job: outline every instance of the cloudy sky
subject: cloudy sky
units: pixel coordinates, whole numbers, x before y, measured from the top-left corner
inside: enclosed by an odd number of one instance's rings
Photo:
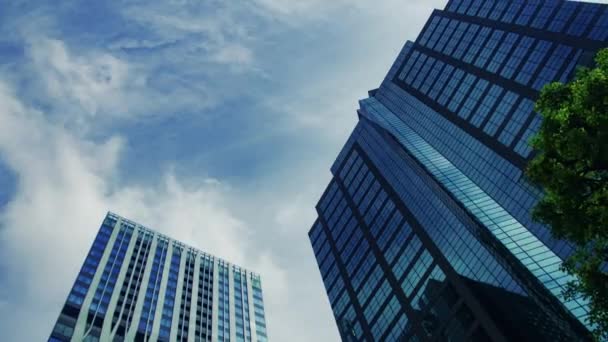
[[[52,1],[4,0],[0,12],[0,330],[5,341],[41,341],[47,337],[105,213],[110,210],[218,256],[262,273],[270,338],[274,341],[338,341],[337,331],[306,234],[315,217],[314,206],[330,178],[329,167],[356,121],[357,100],[366,96],[367,90],[377,87],[406,39],[414,39],[434,7],[444,7],[446,0],[306,0],[290,0]]]

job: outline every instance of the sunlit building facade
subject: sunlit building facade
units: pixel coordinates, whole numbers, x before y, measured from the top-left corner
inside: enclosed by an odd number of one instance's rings
[[[268,341],[260,276],[256,274],[179,242],[112,213],[108,213],[102,224],[64,305],[48,341],[231,341],[254,342]]]
[[[589,65],[597,49],[608,46],[608,10],[606,5],[566,1],[451,0],[444,10],[435,10],[415,41],[406,43],[379,88],[371,91],[368,98],[360,101],[359,122],[331,168],[333,178],[316,206],[318,218],[308,232],[340,334],[344,341],[429,341],[508,341],[512,340],[559,341],[588,340],[588,304],[580,298],[565,300],[561,294],[571,277],[560,270],[561,261],[572,253],[572,246],[551,236],[547,227],[531,220],[530,211],[543,193],[524,179],[523,171],[533,152],[527,143],[542,121],[533,108],[542,86],[550,82],[571,80],[577,65]]]

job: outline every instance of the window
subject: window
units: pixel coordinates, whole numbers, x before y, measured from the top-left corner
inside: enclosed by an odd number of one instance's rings
[[[448,64],[444,67],[444,68],[438,80],[436,81],[428,95],[431,99],[435,100],[436,98],[443,89],[444,86],[447,81],[451,76],[453,71],[454,71],[454,67]]]
[[[447,55],[451,55],[456,47],[460,42],[461,39],[468,28],[469,24],[465,22],[460,22],[454,32],[452,36],[448,41],[443,50],[443,53]]]
[[[510,79],[513,75],[523,60],[532,44],[533,44],[535,40],[529,37],[522,37],[517,46],[513,51],[510,57],[507,58],[507,62],[501,72],[501,76],[505,77]]]
[[[428,27],[427,28],[420,36],[419,41],[418,41],[421,45],[426,46],[428,40],[433,33],[441,17],[437,16],[433,16]]]
[[[511,23],[514,19],[521,9],[523,5],[523,1],[521,0],[513,0],[510,4],[510,5],[505,12],[501,20],[502,21],[507,23]]]
[[[572,50],[570,47],[563,45],[559,45],[553,52],[551,56],[545,64],[543,68],[536,79],[533,84],[533,88],[539,90],[546,84],[556,79],[557,74],[570,54]]]
[[[527,158],[532,150],[531,146],[529,144],[529,140],[533,134],[537,132],[540,127],[541,121],[540,117],[537,113],[517,144],[514,149],[516,153],[520,154],[522,157]]]
[[[492,59],[486,69],[492,73],[496,73],[502,65],[505,60],[507,56],[512,50],[513,47],[516,43],[519,38],[519,35],[514,33],[508,33],[503,41],[498,48]]]
[[[484,128],[484,132],[485,132],[489,135],[493,136],[506,117],[517,100],[518,99],[518,95],[510,91],[508,91],[500,102],[496,109],[492,115]]]
[[[470,16],[476,16],[481,6],[481,2],[483,1],[478,0],[474,0],[467,11],[466,14]]]
[[[442,105],[443,106],[445,106],[448,100],[449,99],[459,83],[463,77],[464,73],[465,72],[459,69],[456,69],[451,78],[438,100],[438,103]]]
[[[542,7],[538,10],[536,16],[533,20],[531,26],[538,29],[543,29],[550,18],[552,18],[553,14],[560,2],[554,1],[543,1]]]
[[[571,23],[567,32],[568,34],[576,36],[581,36],[587,29],[597,11],[601,9],[598,4],[584,4],[576,17],[572,23]]]
[[[441,18],[441,20],[433,33],[427,43],[426,46],[432,49],[433,49],[435,45],[439,39],[442,35],[449,21],[449,19],[445,18]]]
[[[487,18],[488,15],[494,6],[495,5],[495,1],[493,0],[484,0],[478,13],[477,14],[478,17]]]
[[[403,243],[394,244],[389,251],[390,252],[393,248],[398,251],[402,251],[402,255],[398,258],[396,263],[392,266],[392,270],[397,280],[401,279],[411,263],[413,262],[415,257],[419,252],[422,246],[420,239],[415,235],[408,244],[404,246]],[[398,253],[390,253],[390,259],[395,258],[391,255],[395,255]]]
[[[527,85],[546,55],[553,44],[547,41],[542,40],[537,42],[536,46],[534,48],[516,77],[515,81],[524,85]]]
[[[424,64],[426,61],[428,57],[425,55],[421,54],[419,58],[416,61],[410,72],[404,82],[411,85],[421,68]]]
[[[443,288],[443,283],[446,277],[443,271],[436,265],[433,270],[424,281],[423,285],[419,289],[414,297],[411,302],[412,306],[415,310],[425,310],[430,304],[440,293],[439,289]],[[429,282],[432,282],[431,286],[429,286]]]
[[[455,51],[454,51],[452,56],[457,59],[462,59],[464,53],[468,50],[469,46],[475,38],[480,27],[475,24],[471,24],[468,28],[467,32],[466,32],[457,46]]]
[[[389,325],[400,311],[401,307],[398,300],[396,296],[393,295],[381,314],[380,314],[375,322],[372,327],[372,333],[374,340],[379,341],[384,334]]]
[[[489,82],[483,79],[479,79],[470,93],[462,108],[458,114],[461,118],[467,119],[471,112],[475,107],[489,83]]]
[[[475,114],[469,120],[474,126],[479,127],[491,110],[499,97],[503,94],[503,88],[497,85],[492,85],[487,95],[485,95],[482,101]]]
[[[501,0],[497,0],[496,5],[492,11],[490,12],[490,16],[489,18],[493,20],[498,20],[502,15],[508,4],[508,2],[506,1]]]
[[[466,54],[462,60],[467,63],[471,63],[489,36],[492,30],[487,27],[482,27],[478,35],[474,39]]]
[[[451,40],[450,38],[454,32],[456,27],[459,23],[455,20],[450,20],[450,21],[447,27],[437,43],[433,48],[435,51],[439,51],[439,52],[445,47],[447,42]]]
[[[402,288],[407,297],[411,296],[414,289],[423,276],[429,268],[433,261],[433,260],[429,252],[425,250],[407,274],[402,283]]]
[[[419,89],[423,81],[428,78],[429,74],[429,72],[433,66],[436,60],[432,57],[428,57],[417,76],[413,83],[411,84],[414,88]]]
[[[467,10],[471,3],[471,0],[465,0],[461,2],[459,8],[458,6],[457,12],[462,14],[466,13]]]
[[[608,9],[603,7],[603,13],[597,21],[591,30],[588,36],[590,39],[605,41],[608,37]]]
[[[523,9],[519,15],[518,15],[516,20],[515,23],[519,25],[528,25],[528,24],[532,18],[536,10],[540,4],[540,0],[528,0]]]
[[[456,112],[472,85],[477,79],[474,75],[467,74],[463,81],[457,89],[457,91],[452,98],[448,107],[449,111]]]
[[[401,72],[398,77],[398,79],[403,80],[405,80],[406,76],[408,76],[408,73],[412,72],[413,66],[421,54],[417,51],[413,51],[411,55],[403,66]]]
[[[496,48],[502,37],[505,31],[495,30],[492,35],[486,44],[475,62],[476,67],[484,68],[486,64]]]
[[[549,23],[548,30],[555,32],[562,32],[565,26],[575,11],[575,10],[579,3],[572,1],[563,1],[562,5],[558,11],[555,15],[551,17],[551,19]]]
[[[534,102],[528,99],[523,99],[517,108],[513,113],[510,120],[500,134],[498,139],[504,146],[509,146],[519,131],[534,108]]]
[[[576,50],[573,57],[570,58],[570,61],[568,65],[559,78],[559,81],[563,83],[567,82],[570,78],[572,72],[577,64],[578,61],[582,52],[582,50]]]

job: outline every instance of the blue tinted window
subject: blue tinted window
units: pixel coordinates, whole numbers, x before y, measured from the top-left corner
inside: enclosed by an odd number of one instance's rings
[[[403,67],[398,79],[403,80],[405,80],[406,76],[412,71],[414,63],[416,62],[420,55],[421,54],[417,51],[413,51],[411,55],[407,60]]]
[[[519,154],[525,158],[527,158],[532,150],[531,146],[529,144],[530,139],[538,130],[540,128],[541,120],[540,115],[536,114],[532,121],[522,136],[520,140],[515,147],[514,150]]]
[[[463,78],[464,74],[463,70],[457,69],[453,74],[449,82],[442,93],[437,102],[444,106],[446,105],[447,101],[451,96],[462,78]]]
[[[534,74],[550,48],[553,44],[547,41],[542,40],[538,41],[531,54],[527,58],[525,63],[514,80],[519,83],[527,85]]]
[[[453,12],[455,12],[461,3],[463,1],[459,0],[452,0],[454,1],[450,1],[446,8],[446,10]]]
[[[484,91],[487,87],[489,82],[483,79],[479,79],[470,93],[462,108],[458,114],[461,118],[467,119],[471,112],[476,106]]]
[[[516,20],[515,23],[519,25],[528,25],[528,24],[532,18],[536,10],[540,4],[540,0],[529,0],[525,5],[523,9],[519,15],[518,15]]]
[[[548,30],[555,32],[561,32],[568,21],[573,14],[578,4],[577,2],[571,1],[564,1],[558,12],[552,17],[549,23]]]
[[[446,64],[439,78],[435,83],[430,91],[428,96],[434,100],[435,100],[438,95],[443,89],[444,86],[448,79],[451,75],[454,69],[454,67],[448,64]]]
[[[481,6],[481,0],[477,0],[473,1],[466,13],[467,15],[472,16],[476,16]]]
[[[399,247],[403,252],[392,267],[393,273],[397,280],[402,278],[406,272],[405,272],[414,261],[415,257],[419,252],[422,248],[422,244],[418,237],[414,236],[407,245]]]
[[[389,325],[397,315],[401,308],[399,301],[396,296],[393,295],[388,305],[386,305],[383,311],[379,314],[378,318],[374,324],[371,329],[374,340],[379,341],[382,337],[386,331]]]
[[[474,39],[466,54],[462,60],[467,63],[471,63],[476,56],[478,52],[483,45],[490,34],[492,30],[487,27],[482,27],[478,34]]]
[[[438,60],[431,68],[427,78],[425,79],[423,84],[420,90],[422,93],[427,94],[430,89],[431,86],[435,81],[438,77],[442,70],[445,65],[442,61]]]
[[[437,25],[440,19],[441,18],[437,16],[433,16],[428,26],[424,32],[420,35],[419,42],[421,45],[426,46],[428,40],[431,36]]]
[[[546,84],[556,79],[557,73],[562,67],[569,55],[572,50],[570,47],[563,45],[559,45],[554,51],[551,56],[546,63],[538,76],[535,81],[533,85],[535,89],[539,90]]]
[[[608,37],[608,8],[602,7],[603,13],[594,25],[589,34],[588,37],[595,40],[600,40],[605,41]]]
[[[410,297],[414,288],[423,277],[426,272],[431,265],[433,260],[429,252],[425,250],[407,274],[404,279],[402,283],[402,288],[407,296]]]
[[[505,60],[507,56],[512,50],[512,49],[519,37],[519,35],[512,33],[508,33],[503,41],[500,45],[487,67],[487,70],[493,73],[496,73],[502,65]]]
[[[413,84],[412,83],[420,70],[426,61],[428,57],[425,55],[421,54],[419,58],[416,61],[413,67],[412,68],[411,72],[409,72],[406,79],[405,78],[405,83],[409,84]]]
[[[422,286],[418,290],[416,294],[411,301],[411,303],[415,310],[424,310],[426,305],[436,297],[438,291],[427,291],[427,287],[430,280],[434,280],[436,282],[443,282],[446,277],[443,271],[438,267],[440,266],[435,266],[432,272],[425,278]]]
[[[451,55],[454,50],[459,43],[469,25],[470,24],[461,21],[455,30],[452,36],[448,41],[443,50],[443,53],[447,55]]]
[[[582,52],[582,50],[576,50],[568,65],[562,74],[559,78],[559,81],[563,83],[567,82],[570,78],[572,72],[577,64],[577,63]]]
[[[496,102],[503,92],[503,88],[497,85],[492,85],[487,95],[486,95],[478,108],[477,112],[473,115],[470,121],[474,126],[479,127],[491,110]]]
[[[440,37],[444,34],[444,31],[447,25],[450,20],[446,18],[442,18],[439,23],[437,27],[431,36],[426,45],[428,47],[432,49],[438,41]]]
[[[561,3],[555,0],[547,0],[543,2],[542,7],[538,11],[533,21],[531,26],[535,28],[542,29],[544,28],[547,22],[552,15],[552,14],[556,9],[556,7]]]
[[[466,51],[468,50],[469,46],[475,38],[478,30],[481,27],[475,24],[471,24],[460,42],[457,46],[455,51],[453,53],[453,57],[457,59],[461,59]]]
[[[433,49],[437,51],[441,51],[446,45],[458,24],[458,22],[454,20],[450,20],[450,21],[447,27],[444,32],[441,36],[438,42],[433,48]]]
[[[501,101],[492,115],[484,128],[484,132],[490,135],[495,135],[496,131],[511,110],[511,109],[518,98],[518,95],[510,91],[505,94],[505,95]]]
[[[377,243],[381,250],[384,250],[387,245],[393,241],[393,235],[398,231],[401,224],[402,216],[399,212],[396,212],[391,219],[384,230],[382,232],[377,241]],[[404,241],[405,239],[407,237],[404,237]]]
[[[463,81],[458,88],[457,91],[452,98],[448,107],[449,111],[456,112],[462,101],[468,93],[469,90],[476,79],[476,77],[470,74],[467,74]]]
[[[514,19],[521,9],[523,5],[523,1],[521,0],[513,0],[501,19],[501,21],[509,23],[513,22]]]
[[[392,291],[390,286],[387,280],[384,281],[378,290],[374,294],[369,303],[364,310],[364,314],[365,318],[368,322],[372,322],[378,311],[389,295]]]
[[[555,288],[551,280],[567,276],[559,270],[559,259],[547,248],[537,254],[547,252],[552,261],[545,264],[546,256],[537,257],[517,245],[521,241],[535,240],[535,236],[499,204],[494,201],[485,191],[480,188],[468,177],[436,150],[424,139],[434,139],[428,134],[423,138],[408,125],[415,125],[421,120],[436,118],[432,110],[423,108],[413,97],[406,95],[408,99],[398,106],[407,106],[403,110],[412,112],[406,121],[391,112],[374,98],[368,99],[362,104],[364,115],[389,130],[408,151],[419,161],[451,192],[468,208],[472,209],[477,218],[534,274],[542,278],[541,280],[554,295],[559,296],[560,289]],[[371,127],[361,134],[362,147],[370,151],[370,158],[383,167],[397,168],[401,173],[392,175],[387,171],[388,181],[396,185],[398,192],[411,199],[408,205],[416,216],[420,218],[422,226],[431,225],[427,230],[434,241],[439,241],[437,245],[443,251],[443,241],[436,233],[444,224],[438,224],[439,215],[435,215],[432,219],[426,219],[424,215],[433,216],[432,210],[437,208],[424,198],[431,192],[421,186],[416,185],[417,176],[408,171],[408,165],[397,158],[382,142],[382,137]],[[476,271],[479,264],[474,265],[467,259],[480,261],[482,265],[486,258],[478,258],[479,253],[483,248],[469,249],[470,254],[465,256],[460,263],[454,262],[458,255],[451,254],[446,258],[457,268],[467,273],[472,266]],[[496,272],[499,268],[488,268],[488,279],[485,273],[482,279],[494,282],[494,276],[506,287],[521,291],[521,289],[509,279],[509,275]],[[455,225],[443,230],[448,234],[448,241],[460,240],[460,236],[466,239],[472,236],[466,234],[466,230],[460,230],[455,234],[451,234]],[[507,163],[501,163],[506,173],[511,168]],[[515,201],[528,198],[523,193]],[[451,134],[446,131],[436,134]],[[539,246],[544,245],[539,240]],[[520,235],[526,232],[530,234]],[[568,303],[563,303],[568,307]]]
[[[432,68],[436,60],[432,57],[428,57],[426,61],[422,67],[416,78],[412,84],[413,88],[419,89],[423,81],[428,77],[430,69]]]
[[[358,289],[362,282],[368,274],[372,267],[372,266],[376,265],[376,259],[373,253],[368,253],[367,257],[364,260],[359,268],[355,270],[355,274],[352,279],[352,283],[354,290]]]
[[[580,36],[586,31],[594,16],[600,8],[600,6],[596,4],[584,4],[578,14],[572,22],[569,27],[567,31],[568,34],[576,36]]]
[[[459,7],[458,6],[457,12],[462,14],[466,13],[466,12],[468,8],[471,3],[471,0],[465,0],[463,1],[462,1]]]
[[[383,272],[379,265],[377,264],[365,282],[359,289],[357,294],[357,298],[363,307],[372,294],[375,288],[383,278]]]
[[[393,240],[389,242],[388,247],[384,255],[385,258],[389,264],[392,264],[395,259],[403,249],[407,240],[410,239],[411,233],[412,231],[410,225],[404,222],[402,228],[398,229],[398,233],[394,236]],[[408,246],[412,246],[411,242]],[[418,238],[414,238],[415,241]]]
[[[495,5],[495,1],[493,0],[484,0],[486,1],[482,1],[482,5],[478,13],[477,12],[477,16],[484,18],[487,18],[490,12],[494,6]]]
[[[346,267],[349,277],[351,276],[358,265],[368,251],[369,250],[369,246],[368,242],[364,239],[363,239],[350,260],[347,263]]]
[[[488,60],[493,53],[497,46],[505,31],[496,30],[489,39],[475,62],[475,65],[481,68],[485,67]]]
[[[534,41],[534,39],[529,37],[523,37],[519,42],[509,58],[507,58],[507,62],[501,72],[502,76],[510,79],[519,66],[526,55],[530,47]]]
[[[498,20],[502,15],[508,4],[508,2],[503,0],[498,0],[495,7],[494,8],[490,13],[490,14],[489,18],[493,20]]]

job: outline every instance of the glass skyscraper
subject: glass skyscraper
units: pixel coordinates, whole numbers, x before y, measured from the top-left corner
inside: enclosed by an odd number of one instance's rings
[[[65,303],[48,341],[211,341],[226,341],[259,342],[268,341],[260,276],[244,269],[179,242],[112,213],[108,213],[103,222]]]
[[[571,277],[560,270],[560,263],[574,251],[570,244],[552,238],[547,227],[531,220],[530,211],[543,193],[524,179],[523,170],[534,153],[528,145],[529,138],[539,129],[541,118],[533,109],[541,87],[549,82],[570,80],[577,65],[589,65],[597,49],[608,46],[608,10],[606,5],[554,0],[450,0],[444,10],[435,10],[415,42],[407,42],[378,89],[370,91],[368,98],[360,101],[357,125],[331,168],[333,177],[316,207],[319,216],[308,233],[343,341],[511,341],[576,341],[589,339],[588,306],[583,299],[565,300],[561,294]]]

